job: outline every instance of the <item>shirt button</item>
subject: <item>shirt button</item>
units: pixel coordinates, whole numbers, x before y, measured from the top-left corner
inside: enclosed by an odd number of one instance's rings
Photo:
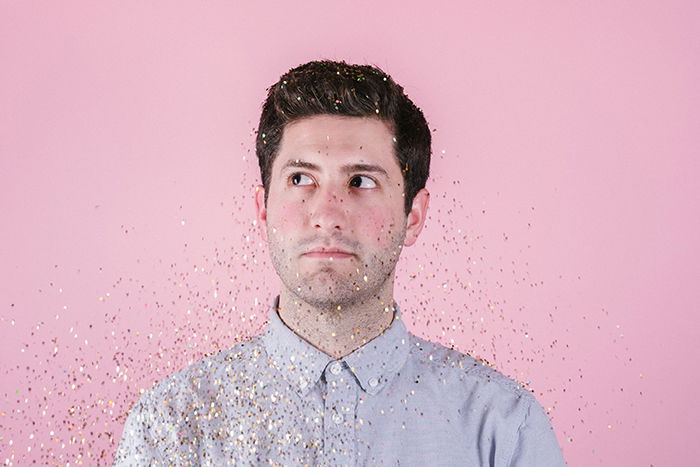
[[[369,385],[373,388],[376,387],[379,383],[378,379],[376,378],[372,378],[368,381]]]
[[[341,364],[338,362],[336,362],[332,364],[330,368],[331,373],[335,375],[338,375],[342,370]]]
[[[308,384],[306,380],[302,379],[299,385],[302,390],[306,388]]]
[[[332,419],[335,424],[339,424],[342,423],[344,418],[342,414],[336,413],[332,416]]]

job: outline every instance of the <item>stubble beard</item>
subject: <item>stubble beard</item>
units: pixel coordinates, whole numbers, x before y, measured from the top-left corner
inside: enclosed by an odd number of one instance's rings
[[[368,254],[355,250],[355,257],[338,261],[350,261],[352,265],[333,264],[329,259],[327,264],[317,266],[311,271],[301,271],[295,261],[299,261],[299,255],[289,251],[275,241],[273,236],[269,237],[269,246],[272,263],[283,284],[292,297],[316,309],[330,313],[345,309],[351,309],[354,305],[370,303],[373,299],[379,300],[387,281],[392,281],[405,235],[405,228],[392,236],[389,247],[385,250]]]

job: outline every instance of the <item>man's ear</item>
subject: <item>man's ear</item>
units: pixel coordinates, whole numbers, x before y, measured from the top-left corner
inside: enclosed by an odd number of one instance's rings
[[[411,209],[407,216],[406,233],[404,241],[404,246],[410,246],[414,244],[423,228],[426,218],[429,202],[429,193],[424,187],[416,195],[413,200]]]
[[[260,235],[263,241],[267,243],[268,241],[266,221],[267,219],[267,215],[265,201],[265,189],[263,185],[256,185],[255,190],[256,218]]]

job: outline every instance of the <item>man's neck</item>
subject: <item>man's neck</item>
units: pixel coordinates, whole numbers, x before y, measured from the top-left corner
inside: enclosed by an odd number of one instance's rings
[[[343,358],[373,339],[378,336],[391,325],[394,315],[392,290],[378,296],[374,296],[345,308],[341,306],[331,310],[320,310],[301,300],[282,287],[277,311],[284,324],[296,334],[321,351],[336,359]]]

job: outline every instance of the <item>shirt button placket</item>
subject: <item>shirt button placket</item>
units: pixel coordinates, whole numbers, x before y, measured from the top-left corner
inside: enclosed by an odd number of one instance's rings
[[[357,395],[357,385],[349,370],[345,369],[342,361],[336,361],[329,364],[326,370],[326,390],[324,428],[324,451],[326,455],[326,463],[330,465],[353,465],[355,457],[355,431],[354,424]]]

